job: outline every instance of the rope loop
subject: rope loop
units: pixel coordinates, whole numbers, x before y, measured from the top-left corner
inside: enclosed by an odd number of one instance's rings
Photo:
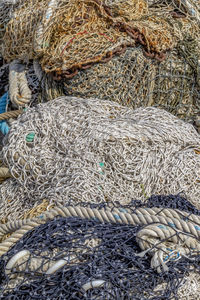
[[[67,207],[59,206],[47,211],[39,216],[32,219],[27,219],[10,222],[0,225],[0,240],[7,234],[11,234],[11,236],[4,240],[0,245],[0,255],[2,255],[8,251],[12,245],[16,243],[26,232],[59,216],[66,217],[70,217],[70,216],[97,220],[103,223],[110,223],[114,224],[118,223],[122,224],[137,225],[143,226],[137,234],[136,240],[143,251],[139,256],[149,253],[152,255],[151,264],[152,267],[157,269],[157,272],[167,271],[166,261],[168,261],[174,252],[179,250],[166,250],[165,242],[171,242],[177,248],[182,250],[176,253],[177,260],[182,255],[187,255],[192,250],[196,254],[200,252],[200,245],[199,241],[200,235],[200,228],[197,224],[197,221],[200,221],[200,217],[192,214],[185,221],[183,217],[188,213],[167,208],[162,210],[158,208],[138,208],[132,213],[116,208],[112,211],[110,208],[102,209],[78,206],[65,206]]]

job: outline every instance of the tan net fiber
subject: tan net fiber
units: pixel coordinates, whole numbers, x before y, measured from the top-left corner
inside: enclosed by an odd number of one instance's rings
[[[39,58],[43,69],[47,72],[55,72],[57,78],[63,74],[68,78],[74,76],[79,69],[84,69],[89,67],[95,62],[103,61],[106,62],[114,56],[123,52],[127,46],[134,46],[141,43],[144,52],[147,56],[161,60],[165,59],[168,51],[175,47],[179,40],[183,40],[185,34],[189,35],[198,39],[199,35],[199,4],[192,0],[172,1],[164,1],[154,2],[142,0],[130,0],[126,1],[116,0],[111,1],[107,0],[102,1],[98,0],[34,0],[28,1],[22,0],[10,1],[0,1],[0,23],[2,35],[2,42],[1,51],[3,56],[7,61],[11,61],[15,59],[21,59],[25,61],[32,58]]]
[[[63,94],[84,98],[92,97],[114,101],[133,108],[152,106],[160,107],[200,128],[199,116],[200,112],[200,33],[199,2],[192,0],[163,0],[157,1],[131,0],[127,1],[115,0],[59,0],[38,1],[11,0],[7,1],[0,1],[0,7],[1,53],[5,61],[10,62],[9,87],[11,101],[18,105],[34,105],[41,101],[53,99]],[[30,90],[24,86],[26,76],[30,89],[35,85],[35,75],[27,70],[30,66],[30,59],[34,59],[33,64],[38,80],[41,94],[38,98],[34,91],[30,102]],[[27,95],[21,92],[22,88],[27,91]],[[18,82],[22,76],[23,82]],[[22,67],[22,63],[28,64]]]
[[[81,71],[77,76],[70,80],[65,81],[65,94],[86,98],[93,97],[115,101],[121,104],[134,108],[149,106],[154,106],[162,108],[185,120],[193,122],[195,124],[200,114],[200,76],[197,83],[197,68],[189,61],[185,61],[184,57],[178,56],[178,50],[173,50],[166,60],[160,63],[143,56],[141,47],[133,49],[127,49],[123,55],[115,57],[106,64],[100,63],[87,70]],[[188,47],[190,46],[192,52],[195,48],[191,41],[188,41]],[[194,47],[192,51],[192,46]]]
[[[199,300],[200,284],[200,136],[191,124],[200,132],[200,0],[0,0],[0,97],[9,90],[3,113],[0,117],[7,125],[9,131],[0,147],[0,299],[8,300],[57,299],[155,300],[160,299],[189,300]]]

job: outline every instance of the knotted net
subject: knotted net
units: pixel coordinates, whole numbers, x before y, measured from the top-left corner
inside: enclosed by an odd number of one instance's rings
[[[66,199],[71,199],[74,204],[78,201],[97,202],[111,202],[117,200],[123,205],[136,198],[142,200],[153,194],[170,194],[185,192],[188,198],[195,206],[199,208],[200,184],[200,138],[193,126],[182,121],[165,111],[155,108],[142,108],[135,110],[121,106],[119,104],[97,99],[82,99],[71,97],[61,97],[53,101],[39,105],[29,110],[12,123],[10,133],[5,138],[2,153],[4,164],[8,167],[13,178],[6,181],[0,186],[1,219],[17,218],[44,200],[49,201],[49,205],[54,204],[65,204]]]
[[[36,85],[35,75],[28,71],[26,75],[29,86],[33,91],[32,101],[53,99],[63,94],[86,98],[91,97],[102,99],[109,99],[134,108],[152,106],[163,108],[177,116],[195,125],[200,129],[200,121],[198,116],[200,111],[200,70],[199,66],[200,58],[200,30],[199,3],[193,0],[171,1],[117,0],[109,1],[89,0],[85,1],[69,0],[44,0],[40,1],[36,0],[28,1],[23,0],[13,1],[0,1],[0,24],[1,34],[0,41],[1,53],[6,62],[11,62],[10,73],[12,72],[12,60],[28,64],[32,58],[36,67],[36,59],[44,72],[42,76],[37,67],[33,68],[38,76]],[[21,97],[30,99],[30,95],[24,95],[20,88],[11,93],[17,79],[10,76],[10,88],[11,100],[14,93],[14,99],[18,98],[17,104],[21,103]],[[35,85],[39,87],[42,96],[35,97]]]
[[[159,240],[155,238],[148,239],[149,246],[148,251],[142,255],[139,245],[142,239],[138,237],[140,232],[148,226],[135,225],[105,222],[101,223],[98,219],[94,218],[69,216],[65,217],[58,216],[48,221],[44,221],[42,225],[35,225],[36,219],[28,231],[21,228],[21,234],[17,231],[12,236],[12,247],[7,247],[5,242],[1,244],[1,249],[8,249],[0,258],[0,299],[53,299],[84,299],[132,299],[136,300],[175,299],[192,299],[197,300],[199,296],[199,254],[194,252],[196,250],[188,249],[188,255],[182,254],[180,231],[174,228],[174,234],[166,239]],[[168,211],[172,208],[178,212],[181,219],[184,214],[190,223],[193,214],[199,219],[200,212],[181,195],[153,196],[144,203],[135,200],[127,206],[109,205],[105,203],[93,205],[80,203],[83,208],[110,212],[113,216],[117,217],[116,213],[120,211],[125,215],[129,212],[133,214],[140,210],[157,209],[157,216],[162,215],[165,209]],[[159,272],[150,264],[150,256],[158,251],[162,248],[162,256],[163,264]],[[178,244],[174,246],[172,240],[177,236]],[[14,232],[15,221],[13,225],[8,227]],[[185,232],[187,240],[192,236]],[[161,222],[157,227],[164,228]],[[197,224],[193,223],[195,228],[200,228]],[[38,220],[43,218],[42,213]],[[162,268],[167,266],[167,271]],[[1,225],[1,234],[3,228]]]
[[[54,72],[57,77],[64,74],[68,78],[76,75],[79,69],[84,69],[89,67],[94,63],[101,61],[106,62],[114,56],[123,52],[128,47],[133,47],[137,44],[141,44],[147,56],[160,60],[165,59],[167,51],[173,49],[177,42],[184,39],[184,35],[189,35],[193,38],[198,41],[199,33],[199,4],[192,0],[188,1],[184,0],[179,2],[167,1],[156,2],[140,0],[126,0],[128,1],[116,0],[111,1],[91,0],[33,0],[29,1],[23,0],[10,1],[0,1],[0,20],[2,35],[1,52],[4,58],[8,61],[19,59],[25,61],[32,58],[39,58],[43,69],[47,72]]]
[[[126,50],[125,53],[114,58],[105,64],[101,63],[95,65],[89,69],[80,71],[73,79],[64,81],[64,88],[65,94],[85,98],[96,97],[100,99],[105,99],[118,102],[120,104],[134,108],[150,106],[154,106],[164,109],[180,118],[190,122],[200,128],[200,124],[198,120],[200,113],[200,81],[197,82],[197,65],[191,61],[180,55],[178,48],[174,49],[164,62],[158,62],[143,56],[141,47],[132,49],[132,48]],[[195,52],[195,46],[189,39],[185,45],[188,54]]]

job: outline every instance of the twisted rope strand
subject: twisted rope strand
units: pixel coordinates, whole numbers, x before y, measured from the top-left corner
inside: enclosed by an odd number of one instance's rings
[[[0,120],[5,120],[11,118],[15,118],[22,114],[24,111],[22,110],[16,110],[14,111],[10,111],[3,113],[0,114]]]
[[[177,243],[178,241],[177,236],[173,236],[175,232],[179,232],[186,246],[194,248],[198,251],[200,251],[200,245],[196,239],[199,239],[200,233],[200,227],[195,224],[193,220],[197,221],[198,217],[194,215],[190,215],[190,221],[183,221],[181,214],[184,213],[177,210],[168,209],[162,210],[162,216],[158,216],[158,208],[139,208],[133,214],[121,212],[118,208],[113,212],[109,209],[104,210],[93,209],[79,206],[75,207],[70,206],[66,207],[57,207],[49,211],[44,213],[40,216],[32,219],[27,219],[15,221],[0,225],[0,239],[6,234],[13,233],[11,236],[1,243],[0,250],[0,255],[2,255],[28,231],[55,218],[57,216],[68,217],[72,216],[77,217],[93,219],[98,219],[100,222],[117,223],[135,225],[150,225],[141,231],[137,238],[148,236],[158,237],[162,239],[167,239],[171,238],[173,242]],[[170,216],[176,215],[177,218],[171,217]],[[187,238],[189,234],[190,238]]]
[[[26,106],[31,100],[31,91],[29,87],[28,88],[28,83],[26,77],[25,70],[19,71],[20,67],[23,68],[25,67],[21,64],[20,64],[18,60],[14,60],[10,65],[9,76],[9,91],[11,102],[17,105],[18,106]]]

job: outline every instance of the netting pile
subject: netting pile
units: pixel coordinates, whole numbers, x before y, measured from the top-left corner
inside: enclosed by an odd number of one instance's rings
[[[140,107],[153,106],[162,108],[179,117],[194,124],[198,125],[197,120],[200,113],[200,81],[197,82],[197,65],[193,62],[189,60],[185,60],[185,57],[178,55],[178,50],[174,49],[164,62],[159,63],[144,56],[140,46],[134,49],[130,48],[122,55],[115,57],[105,64],[101,63],[95,65],[91,68],[87,70],[81,71],[72,79],[64,82],[66,95],[71,95],[85,98],[94,97],[111,100],[130,107],[136,108]],[[188,41],[188,54],[192,52],[192,41]]]
[[[178,40],[182,40],[184,34],[191,34],[194,38],[199,32],[199,4],[194,1],[190,1],[191,3],[184,1],[176,4],[172,1],[150,2],[142,0],[129,0],[125,1],[117,0],[110,1],[88,0],[64,0],[60,1],[52,0],[33,0],[31,1],[21,0],[15,1],[1,1],[0,12],[0,18],[2,41],[1,51],[4,58],[9,61],[16,59],[20,59],[25,60],[33,58],[41,57],[40,61],[44,70],[48,72],[55,71],[58,76],[63,72],[68,77],[73,75],[81,68],[87,68],[91,63],[109,60],[113,55],[120,54],[128,46],[133,46],[137,43],[143,45],[144,50],[150,57],[154,57],[161,60],[165,58],[166,52],[174,47]]]
[[[12,124],[9,135],[5,139],[2,153],[4,164],[8,166],[13,177],[5,182],[0,186],[1,218],[16,218],[23,215],[27,210],[40,203],[45,199],[53,203],[65,204],[66,198],[76,203],[77,201],[102,202],[118,201],[124,205],[134,198],[142,200],[153,194],[172,194],[184,191],[190,201],[199,207],[200,187],[200,138],[193,126],[182,121],[165,111],[154,108],[142,108],[135,110],[130,109],[113,102],[96,99],[81,99],[73,97],[60,97],[54,101],[39,105],[35,108],[29,109]]]
[[[182,121],[178,117],[190,122],[200,128],[200,17],[200,2],[193,0],[51,0],[0,0],[0,74],[0,97],[9,89],[9,101],[4,111],[24,107],[30,107],[15,121],[9,120],[10,131],[4,140],[4,146],[0,153],[0,166],[11,178],[0,184],[0,299],[114,299],[156,300],[167,299],[199,299],[200,287],[199,263],[200,239],[200,137],[193,126]],[[110,213],[112,222],[100,222],[99,210]],[[86,214],[84,209],[98,209],[96,216]],[[68,95],[44,104],[37,103],[56,98],[61,94]],[[65,213],[70,204],[72,212],[80,210],[78,215]],[[135,219],[132,224],[130,215],[122,225],[125,215],[132,213]],[[171,196],[154,196],[144,201],[153,194]],[[186,197],[180,196],[181,191]]]
[[[42,84],[43,95],[40,99],[53,99],[63,94],[86,98],[91,97],[112,100],[135,108],[147,106],[155,106],[163,108],[177,116],[194,124],[200,129],[198,117],[200,110],[200,70],[199,66],[200,56],[200,12],[199,1],[189,0],[176,1],[166,0],[157,1],[135,0],[103,0],[80,0],[36,0],[28,1],[22,0],[12,1],[0,1],[0,52],[7,63],[17,59],[26,62],[32,59],[38,59],[43,71],[51,75],[50,80],[45,80]],[[51,79],[61,80],[61,85],[65,85],[64,92],[57,91],[55,82]],[[31,76],[27,76],[31,89],[35,80]]]
[[[159,273],[151,266],[149,252],[141,257],[141,250],[138,244],[138,233],[146,227],[138,225],[102,223],[95,219],[75,217],[58,217],[25,233],[20,240],[16,241],[6,253],[0,257],[0,299],[39,299],[74,299],[130,299],[139,300],[178,299],[183,300],[190,299],[199,300],[200,285],[196,283],[199,278],[199,255],[191,252],[184,256],[180,252],[180,245],[173,249],[172,237],[162,240],[163,250],[163,264],[167,265],[168,272],[161,269]],[[135,200],[127,206],[121,207],[105,204],[99,205],[84,205],[88,207],[109,210],[114,213],[117,208],[124,212],[136,212],[138,208],[147,208],[158,207],[158,216],[166,208],[180,209],[180,217],[182,213],[190,219],[192,213],[199,219],[200,212],[184,198],[179,195],[170,196],[152,196],[145,204]],[[151,253],[160,249],[161,245],[154,237],[154,244],[149,240]],[[181,243],[180,232],[174,229],[176,236]],[[194,224],[196,229],[200,227]],[[159,224],[160,228],[165,225]]]

